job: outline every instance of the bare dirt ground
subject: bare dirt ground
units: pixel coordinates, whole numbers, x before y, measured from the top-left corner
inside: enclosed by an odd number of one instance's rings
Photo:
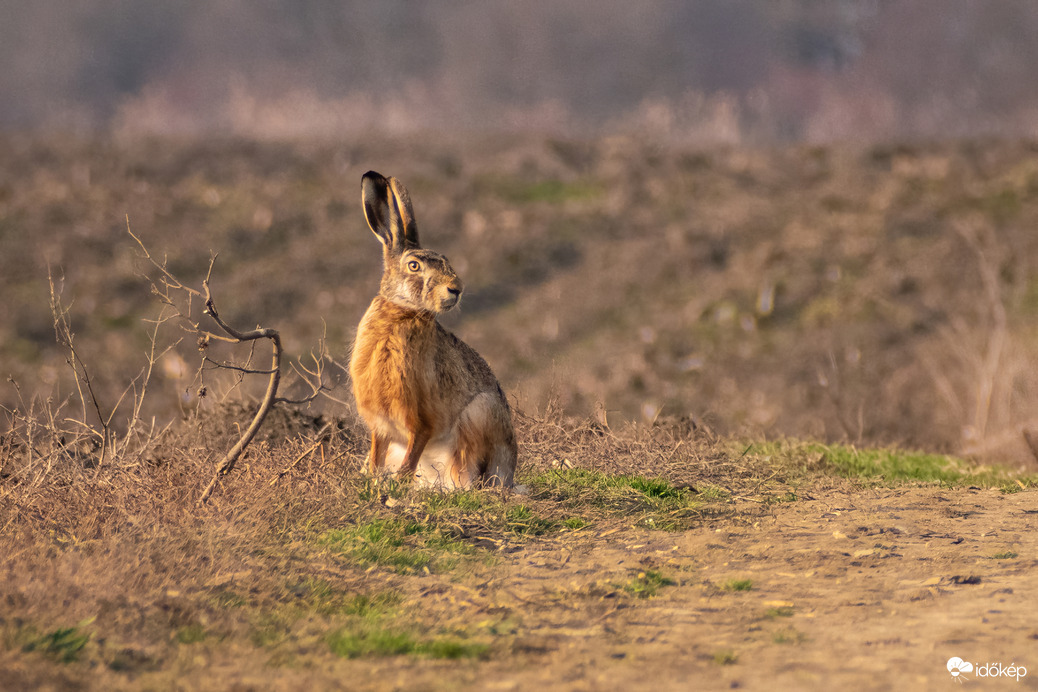
[[[139,665],[57,664],[13,648],[0,654],[1,689],[106,689],[597,690],[774,689],[938,690],[956,684],[945,666],[949,658],[1027,668],[1022,678],[961,676],[970,689],[1038,689],[1038,540],[1033,529],[1038,512],[1038,492],[912,487],[802,492],[798,501],[767,504],[737,500],[728,513],[681,532],[654,531],[622,525],[505,545],[494,561],[443,573],[402,576],[379,570],[360,571],[332,563],[294,566],[299,573],[314,572],[348,591],[387,587],[405,593],[417,619],[459,631],[490,628],[498,641],[488,656],[450,660],[409,656],[329,657],[308,633],[320,620],[294,626],[292,658],[227,637],[217,642],[174,645],[174,652],[153,656],[137,623]],[[190,611],[199,594],[236,584],[262,592],[266,576],[260,563],[247,557],[198,589],[187,575],[173,575],[163,588],[130,605],[111,594],[97,620],[153,620],[156,611],[170,622]],[[77,604],[91,595],[94,571],[104,566],[79,557],[72,568],[59,559],[35,587]],[[665,574],[669,579],[649,598],[632,597],[623,587],[647,573]],[[8,581],[5,610],[17,611],[19,587]]]
[[[1000,662],[1028,668],[1026,678],[986,680],[966,673],[970,688],[1038,689],[1038,538],[1033,530],[1038,514],[1038,493],[1005,494],[987,490],[912,489],[829,493],[762,512],[708,523],[700,528],[676,534],[632,530],[533,545],[473,585],[444,585],[428,606],[468,611],[475,620],[504,607],[522,619],[524,632],[511,658],[464,667],[394,660],[350,665],[350,679],[369,689],[658,689],[946,689],[954,681],[944,665],[954,655],[974,663]],[[605,576],[654,568],[679,576],[676,585],[662,588],[655,598],[630,602],[599,592]],[[752,580],[750,591],[726,591],[721,585],[733,578]],[[1010,552],[1024,557],[993,559]]]

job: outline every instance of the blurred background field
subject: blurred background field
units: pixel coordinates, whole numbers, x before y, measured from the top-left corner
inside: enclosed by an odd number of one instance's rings
[[[358,180],[369,168],[397,176],[410,187],[425,244],[450,256],[468,286],[462,308],[444,321],[486,356],[520,410],[540,411],[554,401],[570,414],[609,424],[625,420],[707,427],[715,432],[913,446],[1033,465],[1024,434],[1038,415],[1037,157],[1038,99],[1029,88],[1038,58],[1038,9],[1028,2],[618,2],[542,4],[468,3],[140,3],[98,0],[75,5],[43,2],[7,8],[0,29],[0,293],[0,364],[10,377],[0,401],[14,409],[38,392],[58,402],[75,391],[63,350],[55,342],[47,279],[50,271],[72,318],[78,347],[108,408],[145,364],[150,320],[160,314],[126,223],[176,274],[198,286],[215,251],[213,288],[224,317],[241,328],[259,324],[280,328],[290,356],[306,355],[324,334],[331,357],[345,364],[355,324],[378,286],[380,252],[360,213]],[[171,420],[196,407],[198,353],[190,336],[159,361],[144,412]],[[320,400],[317,408],[348,416],[348,382],[330,367],[336,401]],[[159,332],[164,345],[185,336],[172,323]],[[231,384],[217,382],[210,399],[216,402]]]

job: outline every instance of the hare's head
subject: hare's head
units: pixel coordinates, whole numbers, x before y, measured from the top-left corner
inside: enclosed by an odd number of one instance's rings
[[[447,312],[459,303],[463,285],[445,256],[421,248],[409,195],[403,185],[395,178],[386,178],[372,171],[362,177],[362,201],[367,223],[383,245],[384,271],[379,294],[388,300],[407,308],[435,313]]]

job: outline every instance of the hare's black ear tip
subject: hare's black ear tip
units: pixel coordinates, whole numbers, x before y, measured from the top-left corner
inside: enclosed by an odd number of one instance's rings
[[[369,181],[385,181],[385,177],[375,171],[367,171],[362,177],[362,183]]]

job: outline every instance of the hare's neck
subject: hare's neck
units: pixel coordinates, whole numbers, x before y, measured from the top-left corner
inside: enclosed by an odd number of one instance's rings
[[[394,322],[430,323],[435,322],[435,315],[431,312],[402,304],[379,295],[376,299],[378,306],[378,311],[383,319],[387,319]]]

